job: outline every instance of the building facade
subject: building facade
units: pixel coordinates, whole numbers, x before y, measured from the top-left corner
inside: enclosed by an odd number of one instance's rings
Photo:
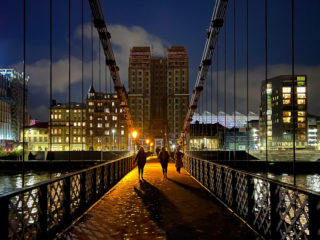
[[[0,75],[0,139],[1,143],[10,140],[14,140],[13,137],[12,132],[11,113],[11,109],[13,106],[14,102],[9,94],[9,83],[7,78],[1,74]]]
[[[23,127],[24,126],[28,125],[29,121],[28,106],[28,89],[29,77],[26,77],[24,86],[24,77],[23,73],[19,73],[13,69],[0,69],[1,78],[5,77],[7,79],[2,81],[1,91],[2,91],[1,95],[5,97],[4,101],[8,104],[2,104],[6,112],[10,106],[11,122],[11,128],[5,128],[11,130],[11,136],[8,132],[7,137],[11,137],[14,141],[20,141],[20,133]],[[23,107],[23,103],[25,104],[25,108]],[[8,117],[6,121],[8,122]]]
[[[153,56],[150,47],[133,47],[130,51],[128,76],[129,82],[129,105],[131,114],[136,127],[140,133],[140,138],[163,138],[168,137],[174,139],[179,138],[185,116],[187,112],[189,101],[188,89],[189,87],[189,80],[188,57],[186,48],[176,46],[168,48],[166,57]]]
[[[128,150],[128,138],[129,136],[128,129],[123,112],[122,108],[120,106],[120,101],[115,93],[107,93],[95,92],[93,86],[91,86],[88,93],[87,97],[86,112],[87,113],[86,124],[87,133],[86,137],[87,149],[90,150],[100,151],[101,150],[106,151],[110,150],[117,151],[121,151]]]
[[[49,144],[48,123],[46,122],[40,122],[30,126],[26,126],[24,130],[25,131],[24,136],[25,141],[24,141],[27,147],[26,148],[27,151],[46,151],[50,148]],[[23,134],[23,131],[21,131],[21,135]],[[20,138],[23,139],[23,136]]]
[[[294,76],[294,88],[292,88],[292,75],[281,75],[263,82],[261,88],[261,99],[259,123],[261,148],[275,149],[284,149],[293,147],[293,132],[295,128],[295,146],[298,148],[305,148],[307,145],[307,77],[304,75]],[[295,116],[295,120],[293,120],[293,116]]]
[[[86,150],[86,110],[85,106],[80,103],[75,103],[73,102],[69,104],[57,103],[54,100],[50,109],[49,107],[49,115],[50,117],[49,128],[51,143],[49,147],[50,151],[70,151],[68,150],[75,151]]]

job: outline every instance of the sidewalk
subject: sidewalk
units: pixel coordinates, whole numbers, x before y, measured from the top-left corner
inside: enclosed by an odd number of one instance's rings
[[[92,208],[64,233],[61,239],[132,239],[137,240],[152,239],[185,240],[208,239],[212,240],[239,239],[257,239],[256,235],[239,220],[223,207],[204,189],[183,170],[180,175],[176,172],[173,163],[169,163],[168,174],[168,179],[163,179],[161,167],[156,158],[149,159],[145,167],[144,181],[138,182],[138,172],[136,168],[126,176],[110,191],[101,198],[96,205]]]

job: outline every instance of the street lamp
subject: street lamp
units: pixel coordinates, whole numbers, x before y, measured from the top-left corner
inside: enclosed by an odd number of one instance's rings
[[[113,148],[114,150],[115,142],[114,144],[114,139],[115,129],[112,129],[113,139]]]
[[[135,141],[137,137],[138,133],[138,132],[134,130],[134,132],[133,130],[131,134],[134,141],[133,146],[134,155],[135,153]]]

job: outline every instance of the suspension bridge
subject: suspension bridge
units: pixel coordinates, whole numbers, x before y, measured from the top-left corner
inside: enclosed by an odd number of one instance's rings
[[[206,36],[206,42],[179,141],[185,153],[183,162],[184,168],[181,173],[176,173],[173,162],[169,163],[168,179],[163,177],[158,159],[154,156],[149,157],[145,169],[144,180],[139,180],[133,154],[78,171],[68,173],[60,177],[28,186],[0,196],[0,239],[193,239],[320,239],[320,194],[297,185],[296,176],[298,169],[296,146],[300,146],[299,118],[302,110],[294,104],[288,106],[292,111],[287,117],[293,118],[292,131],[293,135],[289,158],[294,160],[284,163],[284,168],[289,168],[294,175],[292,184],[281,182],[268,177],[268,173],[274,164],[272,155],[268,148],[272,149],[273,145],[269,133],[272,128],[269,117],[271,99],[268,94],[270,82],[268,76],[268,0],[264,0],[265,36],[264,52],[266,61],[265,65],[264,96],[265,100],[263,121],[265,132],[264,141],[264,151],[251,152],[249,140],[249,102],[250,98],[249,85],[249,0],[242,1],[245,7],[244,24],[246,31],[245,50],[246,122],[243,136],[246,148],[238,149],[240,130],[236,128],[237,117],[236,110],[237,69],[236,65],[237,13],[237,0],[216,0]],[[119,70],[111,43],[112,32],[109,31],[99,0],[89,0],[91,23],[91,47],[93,43],[92,33],[95,27],[99,38],[99,67],[100,65],[100,52],[103,52],[105,66],[108,70],[129,132],[134,132],[136,128],[128,105],[128,93],[120,78]],[[228,44],[227,27],[233,26],[233,96],[227,94],[227,58]],[[299,82],[295,74],[294,19],[294,0],[288,1],[291,11],[291,71],[287,87],[294,89]],[[70,113],[71,99],[71,12],[73,8],[68,0],[68,77],[69,137],[72,130]],[[216,90],[216,124],[201,124],[197,110],[208,110],[208,103],[213,110],[213,91],[208,94],[208,89]],[[53,102],[52,91],[53,34],[52,0],[50,2],[50,117],[52,113]],[[219,124],[219,110],[223,109],[222,122],[227,125],[227,101],[233,102],[233,128],[229,129]],[[84,0],[82,0],[80,6],[82,13],[82,27],[80,31],[82,35],[82,105],[84,100],[83,67],[84,40]],[[224,133],[219,149],[214,149],[206,140],[215,134]],[[26,0],[24,0],[24,51],[23,72],[26,73]],[[263,171],[258,174],[250,169],[250,160],[256,160]],[[289,91],[288,102],[297,102],[299,97]],[[216,85],[213,84],[213,74],[212,66],[216,64]],[[231,147],[227,148],[228,133],[232,140]],[[224,86],[224,96],[219,96],[218,90]],[[69,160],[72,153],[70,137],[69,143]],[[27,104],[23,96],[23,114]],[[27,74],[23,74],[25,90]],[[98,89],[101,93],[101,77]],[[25,138],[23,129],[23,142]]]

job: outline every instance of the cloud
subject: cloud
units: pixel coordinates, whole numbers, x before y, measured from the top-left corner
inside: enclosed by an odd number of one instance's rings
[[[46,105],[41,105],[33,109],[30,109],[30,114],[33,118],[40,119],[43,121],[43,120],[47,120],[48,114],[48,106]],[[40,117],[41,115],[41,119]]]
[[[160,38],[154,35],[149,33],[143,28],[139,26],[126,27],[126,26],[118,24],[108,25],[108,30],[111,34],[111,41],[113,49],[117,64],[120,70],[120,78],[122,82],[126,86],[128,86],[128,66],[129,62],[130,48],[137,46],[150,46],[154,55],[158,55],[163,56],[166,54],[166,46],[168,46],[168,43]],[[91,39],[91,24],[87,23],[84,27],[84,37],[87,39]],[[81,39],[82,30],[79,26],[76,31],[76,36]],[[93,34],[95,39],[98,37],[97,34]]]
[[[320,81],[318,80],[320,76],[320,65],[316,66],[295,65],[295,75],[303,74],[307,75],[308,103],[308,112],[311,113],[320,115],[320,104],[318,90],[320,87]],[[260,93],[261,84],[265,79],[265,66],[260,66],[249,70],[249,110],[258,113],[261,100]],[[246,103],[247,99],[246,94],[246,69],[237,70],[236,77],[236,110],[245,113],[246,111]],[[276,64],[268,66],[268,78],[275,77],[281,75],[291,75],[291,64]],[[234,95],[233,88],[233,71],[227,71],[227,112],[231,113],[233,110],[233,99]],[[224,72],[219,70],[219,98],[220,104],[219,110],[224,110]],[[216,90],[214,86],[213,107],[215,112],[216,94]],[[208,74],[207,87],[211,87],[209,82],[210,77]],[[216,73],[213,73],[214,85],[215,86]],[[208,104],[208,108],[212,108],[209,102]],[[205,98],[204,93],[201,98]]]

